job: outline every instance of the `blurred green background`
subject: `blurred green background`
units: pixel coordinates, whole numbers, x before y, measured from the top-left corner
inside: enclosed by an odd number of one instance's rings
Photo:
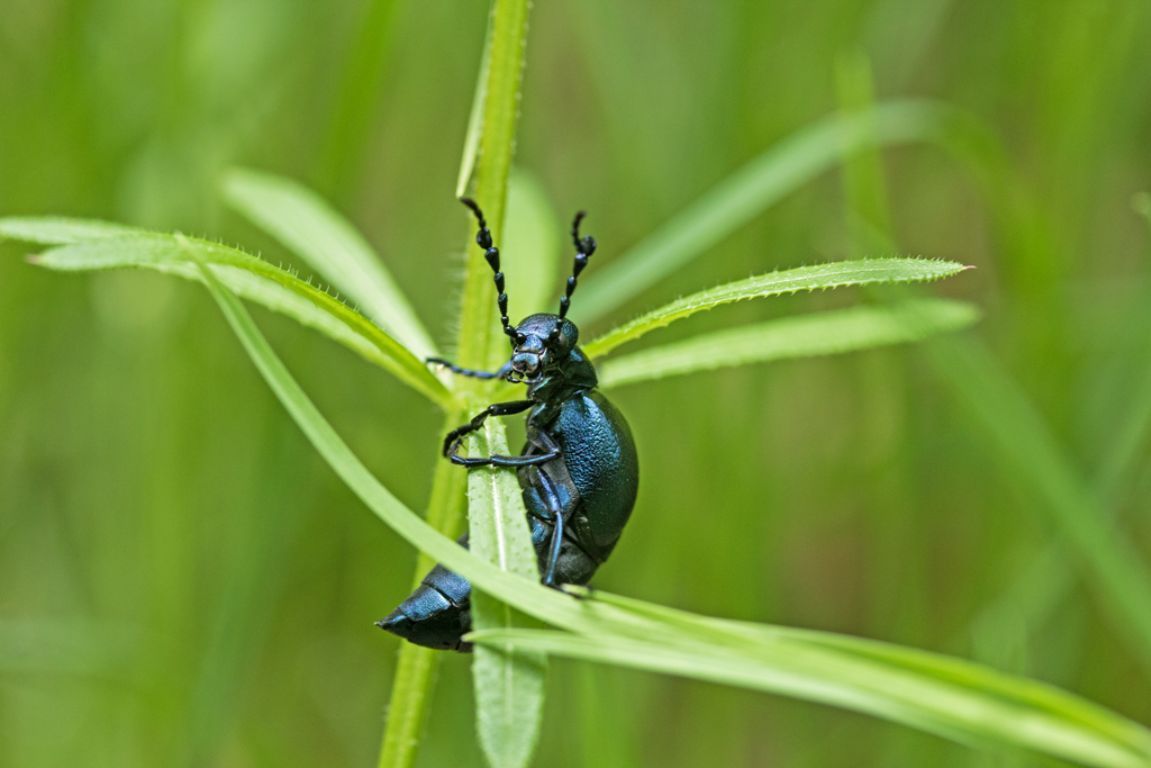
[[[407,594],[415,553],[363,509],[308,446],[260,379],[203,290],[153,274],[56,275],[26,265],[24,245],[0,244],[0,766],[373,765],[398,642],[370,625]],[[1067,459],[1064,479],[1100,492],[1126,538],[1146,555],[1151,544],[1151,471],[1143,429],[1151,406],[1151,233],[1131,202],[1151,185],[1151,6],[1142,0],[870,0],[682,2],[536,3],[517,157],[555,203],[557,242],[570,210],[586,206],[605,263],[765,148],[839,107],[842,73],[872,70],[877,98],[933,97],[970,111],[1003,145],[1003,195],[989,201],[953,157],[923,145],[885,151],[886,198],[902,252],[963,260],[979,268],[934,289],[981,304],[987,317],[972,335],[996,373],[1015,381]],[[1151,721],[1147,677],[1095,591],[1075,577],[1073,557],[1057,560],[1069,589],[1023,580],[1033,559],[1057,540],[1042,496],[962,397],[983,391],[935,357],[904,349],[703,374],[611,392],[638,438],[644,477],[634,521],[597,583],[609,589],[705,613],[855,633],[972,658],[1062,685],[1143,722]],[[221,206],[219,175],[238,163],[292,176],[320,189],[368,235],[444,345],[451,341],[456,281],[467,225],[452,196],[487,13],[486,2],[6,0],[0,25],[0,213],[90,216],[220,237],[285,261],[283,249]],[[988,756],[866,717],[741,691],[556,660],[552,670],[539,766],[664,766],[1057,765],[1054,761]],[[356,449],[409,507],[422,509],[440,436],[434,408],[371,366],[291,322],[260,312],[257,318],[293,371]],[[617,321],[688,291],[781,266],[883,253],[864,242],[843,174],[827,173],[616,314]],[[477,765],[467,658],[451,656],[443,664],[420,766]],[[856,299],[832,295],[751,303],[706,314],[665,333],[664,339]]]

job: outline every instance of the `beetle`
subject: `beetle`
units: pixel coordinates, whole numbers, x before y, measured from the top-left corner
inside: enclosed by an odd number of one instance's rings
[[[511,357],[495,372],[467,369],[436,357],[426,362],[444,367],[456,374],[481,379],[499,379],[527,386],[525,399],[491,404],[468,422],[446,434],[441,451],[449,461],[467,468],[483,466],[514,468],[520,485],[543,584],[555,587],[564,584],[586,584],[614,548],[632,512],[638,487],[638,464],[634,441],[626,420],[597,389],[597,377],[592,364],[578,346],[579,329],[567,316],[578,279],[597,247],[594,237],[579,235],[585,212],[576,213],[570,233],[577,254],[556,314],[532,314],[514,326],[508,319],[508,301],[499,253],[478,203],[468,198],[460,198],[478,221],[476,240],[493,272],[502,329],[511,344]],[[467,652],[472,647],[461,638],[471,630],[470,582],[441,565],[434,566],[411,595],[376,625],[421,646]],[[515,415],[526,411],[526,440],[521,455],[462,456],[462,441],[490,417]],[[459,543],[468,546],[466,534]]]

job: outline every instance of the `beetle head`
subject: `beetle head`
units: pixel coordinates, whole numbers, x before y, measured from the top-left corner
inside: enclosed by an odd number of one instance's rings
[[[558,314],[541,313],[527,317],[517,326],[511,326],[508,315],[508,296],[505,290],[505,276],[501,268],[501,258],[480,206],[473,200],[462,196],[461,201],[475,216],[478,226],[476,242],[484,251],[485,258],[493,272],[493,277],[502,329],[511,341],[513,352],[507,377],[509,381],[538,381],[547,372],[557,367],[568,359],[578,340],[578,328],[566,318],[579,277],[597,248],[595,238],[580,235],[580,224],[585,215],[582,211],[575,215],[571,228],[571,240],[576,252],[571,273],[566,281],[564,294],[560,298]]]
[[[511,362],[513,374],[524,380],[536,379],[545,371],[553,368],[566,359],[578,341],[578,328],[571,321],[550,313],[540,313],[525,318],[514,330],[514,335],[510,335],[513,351]]]

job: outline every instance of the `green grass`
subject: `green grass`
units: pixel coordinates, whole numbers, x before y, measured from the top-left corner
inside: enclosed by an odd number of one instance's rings
[[[798,8],[761,4],[681,8],[596,2],[533,10],[522,101],[503,107],[485,151],[479,118],[466,142],[485,10],[339,3],[322,10],[261,0],[241,6],[13,9],[0,33],[1,212],[7,237],[42,240],[49,265],[145,267],[91,276],[49,275],[22,262],[28,246],[0,243],[0,601],[4,606],[0,762],[22,765],[371,764],[385,713],[394,733],[382,765],[482,765],[467,659],[403,651],[372,628],[434,559],[459,557],[451,541],[418,534],[422,555],[379,523],[325,467],[251,369],[210,302],[156,270],[200,281],[197,258],[250,305],[266,338],[330,423],[310,421],[359,490],[411,535],[414,508],[451,537],[462,524],[465,478],[435,457],[439,435],[490,392],[462,390],[415,364],[428,348],[488,365],[497,343],[488,276],[471,241],[471,224],[451,198],[458,177],[499,217],[514,316],[553,308],[563,275],[564,221],[580,206],[601,246],[572,308],[587,341],[611,337],[631,319],[702,289],[807,264],[920,255],[978,267],[911,298],[854,290],[743,302],[685,319],[602,360],[599,371],[638,436],[644,473],[637,512],[619,549],[595,580],[604,597],[578,604],[486,570],[490,590],[562,629],[489,630],[489,638],[551,653],[537,765],[981,765],[1142,764],[1148,710],[1144,582],[1148,550],[1147,363],[1149,229],[1129,201],[1151,185],[1142,160],[1151,125],[1151,77],[1140,64],[1151,11],[1133,0],[1103,6],[885,1]],[[529,737],[538,700],[485,725]],[[491,48],[505,83],[516,78],[522,46]],[[245,191],[229,168],[266,169]],[[514,760],[531,746],[496,736]],[[130,231],[89,224],[90,217],[134,224]],[[506,186],[517,109],[516,172]],[[514,685],[483,706],[507,708]],[[345,302],[298,275],[317,274]]]

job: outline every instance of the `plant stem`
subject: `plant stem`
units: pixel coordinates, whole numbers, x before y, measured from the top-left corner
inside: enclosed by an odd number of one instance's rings
[[[528,0],[494,0],[483,61],[471,128],[479,131],[479,137],[469,135],[463,165],[471,170],[472,193],[484,209],[496,243],[503,231],[508,182],[514,148],[520,86],[522,78],[529,6]],[[414,761],[439,658],[436,651],[405,643],[400,651],[378,763],[379,768],[408,768]],[[459,363],[471,367],[493,366],[503,343],[498,324],[491,274],[483,259],[474,258],[474,241],[469,235],[457,349]],[[437,457],[427,522],[441,531],[455,531],[462,519],[466,473]],[[433,563],[422,552],[417,560],[416,584]],[[445,425],[445,432],[460,423],[466,414],[454,408]],[[476,389],[477,381],[456,380],[465,395]],[[492,425],[502,431],[502,425]]]
[[[378,763],[379,768],[408,768],[413,763],[419,738],[423,727],[440,653],[431,649],[404,642],[400,648]],[[437,461],[427,513],[427,522],[438,530],[451,533],[459,529],[463,515],[464,488],[467,475],[447,461]],[[425,573],[435,563],[425,554],[419,551],[412,588],[420,583]],[[462,412],[454,410],[448,414],[444,430],[452,428],[463,419]]]
[[[477,158],[464,157],[465,166],[473,162],[472,195],[484,209],[493,237],[498,246],[504,227],[508,182],[514,152],[520,88],[524,66],[529,5],[528,0],[494,0],[487,49],[486,74],[478,84],[483,89],[482,98],[476,97],[481,112],[478,124]],[[495,312],[495,296],[490,272],[483,260],[468,258],[462,297],[458,354],[460,364],[472,367],[490,366],[498,360],[503,343]],[[467,241],[469,254],[476,247],[470,236]]]

